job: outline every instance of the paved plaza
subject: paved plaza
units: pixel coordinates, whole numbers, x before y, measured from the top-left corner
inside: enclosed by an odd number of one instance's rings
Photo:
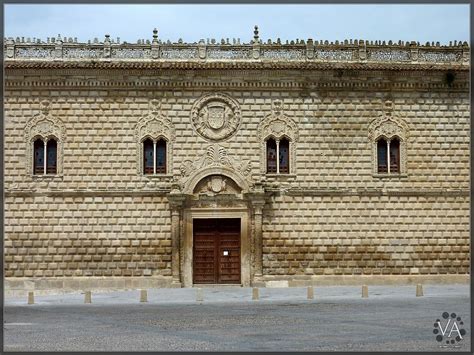
[[[139,290],[92,293],[92,304],[84,304],[84,293],[36,296],[35,304],[27,305],[27,298],[5,298],[4,331],[4,351],[448,351],[470,352],[470,301],[468,285],[424,285],[424,297],[415,297],[415,286],[369,286],[369,298],[361,298],[361,286],[314,287],[314,299],[307,300],[307,288],[259,288],[259,300],[252,300],[252,289],[237,287],[202,288],[203,302],[196,301],[197,288],[167,289],[148,289],[148,302],[141,304]],[[459,327],[466,330],[462,340],[446,346],[447,332],[442,342],[437,341],[434,331],[437,319],[445,327],[443,312],[460,317]]]

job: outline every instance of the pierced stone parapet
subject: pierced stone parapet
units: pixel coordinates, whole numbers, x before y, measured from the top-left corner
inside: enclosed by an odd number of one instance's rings
[[[86,43],[79,43],[76,38],[48,38],[46,42],[35,38],[4,38],[4,58],[8,60],[49,60],[53,58],[57,61],[78,60],[82,61],[95,60],[159,60],[163,61],[186,60],[232,61],[236,60],[247,61],[284,61],[307,62],[386,62],[401,63],[411,62],[430,63],[450,63],[467,64],[469,60],[469,46],[467,42],[455,41],[445,45],[433,42],[422,45],[418,42],[406,42],[349,40],[330,42],[297,39],[283,43],[280,39],[263,41],[259,34],[258,27],[255,26],[253,39],[246,43],[241,43],[240,39],[223,39],[219,41],[215,39],[202,39],[197,43],[185,43],[181,39],[177,42],[159,40],[156,28],[153,32],[153,40],[140,39],[135,43],[120,42],[119,37],[115,40],[106,35],[104,41],[100,42],[97,38]]]

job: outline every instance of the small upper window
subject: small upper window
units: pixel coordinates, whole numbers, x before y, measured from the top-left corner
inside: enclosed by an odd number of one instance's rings
[[[156,173],[162,174],[166,174],[166,141],[162,139],[161,139],[157,142],[156,147]]]
[[[277,173],[277,146],[276,141],[272,138],[271,138],[267,140],[267,173]]]
[[[41,175],[48,174],[55,175],[57,172],[57,141],[53,138],[47,140],[47,142],[39,138],[34,141],[33,145],[34,151],[33,171],[35,175]]]
[[[55,139],[49,139],[47,143],[47,152],[46,173],[48,174],[56,174],[57,172],[57,143]]]
[[[381,138],[377,141],[377,168],[378,173],[400,173],[400,143],[399,138],[395,137],[389,140]]]
[[[289,174],[289,142],[286,138],[284,138],[279,141],[279,173]]]
[[[393,173],[399,173],[400,171],[400,143],[398,139],[397,138],[393,138],[389,143],[390,151],[390,172]]]
[[[150,139],[146,139],[143,143],[143,159],[144,163],[143,165],[144,169],[143,173],[146,175],[159,174],[166,174],[166,157],[167,153],[166,148],[166,142],[163,138],[155,142]]]
[[[154,145],[153,143],[150,139],[146,139],[143,143],[143,149],[144,155],[143,153],[144,159],[144,174],[153,174],[154,172],[154,163],[153,159],[154,155]]]
[[[44,160],[45,155],[44,154],[44,143],[42,139],[36,139],[34,143],[34,174],[37,175],[41,175],[45,173]]]
[[[276,140],[273,138],[268,138],[266,142],[266,160],[267,168],[266,170],[267,174],[290,174],[290,142],[287,138],[283,138],[280,140]]]

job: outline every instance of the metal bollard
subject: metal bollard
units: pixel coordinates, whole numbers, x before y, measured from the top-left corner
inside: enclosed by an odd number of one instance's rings
[[[203,302],[203,290],[201,288],[197,288],[196,293],[196,301],[199,302]]]
[[[310,300],[314,299],[314,290],[313,286],[308,286],[307,289],[307,299]]]
[[[422,284],[417,284],[416,287],[416,297],[420,297],[424,295],[423,293],[423,289]]]
[[[368,298],[368,287],[367,285],[363,285],[362,288],[362,298]]]
[[[140,302],[147,302],[147,290],[142,290],[144,289],[140,290]]]
[[[91,291],[86,291],[85,294],[84,303],[91,303]]]
[[[34,304],[34,293],[33,291],[29,291],[28,294],[28,304]]]
[[[259,288],[255,287],[252,290],[252,300],[259,300]]]

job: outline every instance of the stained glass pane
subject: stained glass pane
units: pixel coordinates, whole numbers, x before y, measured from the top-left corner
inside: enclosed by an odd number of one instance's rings
[[[267,173],[276,173],[277,171],[276,150],[276,143],[274,139],[269,139],[267,142]]]
[[[53,139],[52,139],[47,142],[47,174],[56,174],[57,168],[57,142]]]
[[[289,141],[285,139],[282,139],[279,144],[279,167],[280,173],[289,173]]]
[[[387,143],[385,139],[381,139],[377,142],[378,172],[381,173],[386,173],[388,172],[387,161]]]
[[[148,139],[144,141],[144,174],[153,174],[153,142]]]
[[[166,173],[166,142],[163,140],[161,140],[157,142],[156,152],[157,156],[156,157],[156,172],[159,173]]]
[[[44,174],[44,143],[41,139],[37,139],[34,143],[34,174]]]
[[[390,172],[397,173],[401,172],[400,171],[400,143],[398,139],[392,139],[390,142]]]

